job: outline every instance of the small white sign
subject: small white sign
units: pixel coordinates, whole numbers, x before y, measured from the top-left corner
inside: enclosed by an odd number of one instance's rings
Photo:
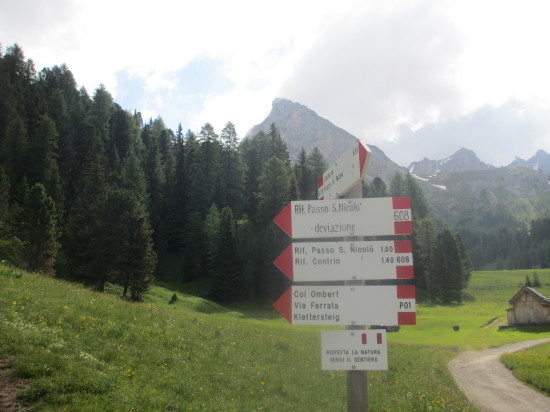
[[[388,370],[386,331],[382,329],[380,330],[356,330],[334,331],[323,331],[321,336],[322,340],[322,370]]]
[[[318,188],[318,199],[324,199],[326,200],[339,198],[345,196],[350,189],[356,184],[362,180],[366,172],[367,166],[372,154],[358,141],[350,150],[346,151],[323,175],[319,177]]]

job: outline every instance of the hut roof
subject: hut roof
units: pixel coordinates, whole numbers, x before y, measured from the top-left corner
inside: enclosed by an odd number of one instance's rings
[[[550,306],[550,298],[547,297],[535,289],[530,287],[524,286],[512,297],[512,298],[509,302],[512,306],[516,300],[525,292],[526,292],[537,298],[542,305],[546,305]]]

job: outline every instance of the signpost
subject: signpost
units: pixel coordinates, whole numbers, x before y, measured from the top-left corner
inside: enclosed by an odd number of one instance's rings
[[[389,197],[382,198],[348,199],[305,201],[292,201],[274,218],[274,222],[286,233],[294,239],[299,238],[306,239],[331,238],[355,236],[372,236],[412,234],[412,216],[410,208],[410,197]]]
[[[306,283],[290,287],[273,305],[290,323],[302,325],[345,325],[347,330],[322,332],[322,369],[347,370],[348,412],[362,412],[368,410],[367,370],[387,369],[387,347],[385,331],[366,331],[364,324],[398,325],[416,325],[415,286],[402,284],[364,285],[364,280],[412,279],[414,274],[411,240],[365,240],[359,237],[374,237],[412,234],[412,217],[410,199],[406,197],[373,198],[362,199],[362,181],[371,155],[359,141],[324,173],[318,182],[318,201],[292,201],[274,218],[274,222],[292,239],[315,240],[311,242],[293,242],[273,263],[293,281]],[[319,283],[328,281],[344,283],[331,285]]]
[[[351,188],[358,182],[362,180],[366,172],[367,166],[372,154],[367,151],[359,140],[356,145],[342,155],[339,160],[330,167],[323,175],[319,177],[318,184],[318,199],[333,199],[341,197],[350,191]]]
[[[293,325],[362,325],[371,324],[394,325],[416,325],[415,286],[411,285],[339,286],[322,286],[308,285],[306,286],[291,286],[274,304],[275,309]]]
[[[333,331],[322,331],[321,337],[322,359],[322,370],[388,370],[388,365],[387,350],[386,331],[382,329],[380,330],[355,330]]]
[[[273,263],[291,280],[302,282],[349,280],[400,279],[409,279],[414,277],[412,249],[412,242],[408,240],[389,240],[387,241],[352,241],[330,242],[307,242],[291,243]]]

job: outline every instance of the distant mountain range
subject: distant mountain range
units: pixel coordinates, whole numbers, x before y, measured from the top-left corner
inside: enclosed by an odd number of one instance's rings
[[[514,166],[528,168],[535,170],[539,170],[545,174],[550,176],[550,154],[545,152],[544,150],[539,150],[535,155],[527,160],[524,160],[517,157],[509,166]]]
[[[455,226],[459,231],[467,230],[480,231],[494,229],[502,225],[512,228],[520,226],[535,218],[550,216],[550,154],[540,149],[534,156],[526,160],[516,158],[509,166],[497,168],[481,161],[473,151],[464,148],[445,159],[439,160],[424,159],[413,163],[407,168],[398,165],[386,156],[383,151],[373,145],[369,145],[373,155],[367,171],[367,181],[379,175],[388,186],[396,172],[413,174],[423,187],[435,217]],[[263,122],[255,126],[246,134],[251,137],[260,131],[269,132],[270,126],[273,122],[280,131],[290,153],[292,160],[296,158],[302,147],[309,153],[317,146],[332,164],[357,138],[318,115],[306,106],[285,99],[275,99],[271,113]]]
[[[450,157],[442,160],[432,160],[425,158],[422,161],[410,163],[409,168],[410,173],[417,175],[433,176],[443,172],[459,172],[479,170],[489,170],[495,167],[482,162],[473,151],[462,148]]]
[[[421,161],[411,163],[408,168],[411,173],[418,175],[435,175],[442,172],[458,172],[488,170],[494,169],[494,166],[482,162],[472,150],[462,148],[450,157],[440,160],[432,160],[425,158]],[[550,177],[550,154],[540,149],[536,154],[527,160],[522,159],[517,157],[508,167],[517,167],[530,169],[541,172]]]

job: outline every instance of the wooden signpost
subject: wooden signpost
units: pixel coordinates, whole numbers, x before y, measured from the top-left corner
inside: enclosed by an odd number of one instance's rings
[[[348,412],[368,411],[367,370],[387,370],[387,346],[385,330],[366,331],[365,324],[390,325],[416,325],[415,286],[407,284],[364,285],[364,281],[412,279],[414,274],[411,240],[379,240],[380,236],[412,235],[412,215],[409,197],[396,197],[363,199],[361,185],[371,154],[358,142],[322,175],[318,183],[318,201],[292,201],[273,220],[288,236],[297,241],[288,246],[273,263],[294,282],[302,282],[291,287],[274,303],[274,307],[292,324],[307,325],[345,325],[347,330],[322,332],[322,368],[332,370],[347,370]],[[371,240],[362,239],[369,236],[378,238]]]

